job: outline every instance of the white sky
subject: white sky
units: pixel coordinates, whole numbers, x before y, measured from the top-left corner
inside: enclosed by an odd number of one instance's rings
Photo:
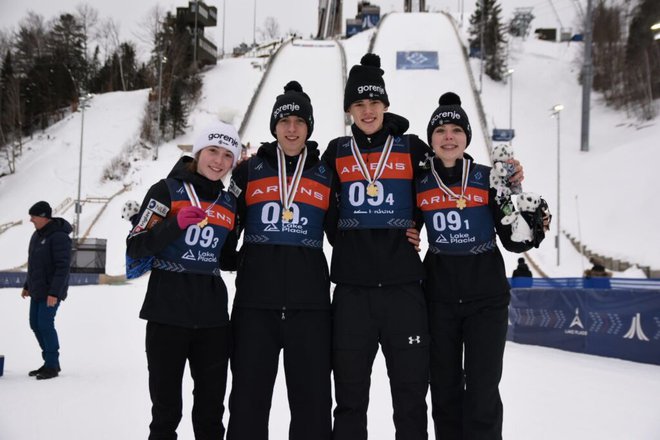
[[[257,30],[264,25],[264,20],[268,17],[274,17],[279,23],[281,32],[295,31],[304,36],[315,35],[318,27],[318,0],[207,0],[206,4],[218,8],[218,27],[207,29],[207,33],[220,49],[223,39],[223,7],[226,12],[226,30],[224,34],[225,48],[227,52],[242,42],[251,43],[255,35],[255,14]],[[183,7],[189,3],[185,0],[140,0],[96,0],[92,1],[72,0],[0,0],[0,30],[15,29],[20,20],[24,18],[29,10],[39,13],[47,20],[55,18],[62,12],[74,12],[77,4],[86,3],[97,9],[101,19],[112,18],[119,22],[122,39],[132,40],[139,44],[139,54],[144,60],[151,48],[147,43],[140,43],[136,35],[140,34],[140,28],[149,12],[158,3],[163,10],[175,13],[177,7]],[[555,0],[551,3],[531,0],[502,1],[503,19],[508,21],[515,6],[533,6],[537,18],[534,27],[543,27],[554,26],[575,27],[575,6],[571,0]],[[460,15],[461,7],[464,11],[464,20],[466,24],[475,2],[461,0],[427,0],[427,9],[432,10],[445,10]],[[382,14],[403,8],[403,0],[371,0],[371,4],[380,5]],[[356,14],[359,0],[343,0],[343,20]]]
[[[562,162],[561,227],[580,235],[590,248],[660,268],[660,229],[656,228],[660,208],[653,198],[660,131],[658,120],[642,123],[603,106],[597,93],[593,97],[591,152],[579,153],[580,95],[574,60],[581,46],[528,40],[512,43],[511,67],[515,69],[513,101],[514,149],[525,167],[524,189],[542,194],[557,215],[556,173],[557,123],[548,110],[555,104],[562,103],[560,145]],[[146,364],[143,347],[145,323],[136,318],[146,286],[146,277],[126,285],[73,287],[57,318],[61,330],[64,375],[60,378],[40,384],[24,374],[39,364],[38,349],[27,323],[27,302],[19,299],[19,289],[0,289],[0,354],[6,355],[5,376],[0,381],[0,439],[37,440],[48,432],[53,440],[84,438],[145,438],[149,415]],[[660,429],[656,403],[660,390],[659,367],[508,343],[502,389],[505,406],[504,436],[508,439],[607,438],[655,439]],[[137,137],[146,91],[95,95],[85,115],[82,196],[112,196],[125,184],[131,187],[110,202],[89,236],[108,239],[106,273],[117,275],[124,271],[124,238],[130,226],[119,217],[125,200],[141,200],[148,187],[167,173],[180,154],[175,144],[191,142],[194,128],[221,117],[239,126],[262,72],[251,65],[251,59],[231,59],[205,73],[203,98],[190,116],[191,132],[161,147],[159,160],[135,162],[124,182],[102,183],[103,168]],[[451,88],[462,96],[474,127],[477,120],[470,91],[450,48],[456,46],[442,17],[418,17],[429,29],[411,22],[415,17],[393,15],[384,23],[375,46],[382,57],[391,109],[411,119],[412,131],[424,138],[424,126],[441,93]],[[46,199],[55,207],[76,194],[81,114],[76,112],[27,143],[16,174],[0,179],[0,224],[20,220],[24,223],[0,234],[0,270],[25,264],[32,225],[28,223],[27,209],[35,200]],[[264,88],[264,100],[255,111],[255,135],[246,132],[253,144],[271,140],[264,115],[288,79],[298,78],[310,95],[318,115],[341,99],[333,56],[320,66],[314,57],[329,48],[315,46],[302,56],[297,48],[285,48]],[[372,438],[393,440],[389,394],[383,361],[379,355],[375,368],[370,414]],[[556,266],[555,226],[540,248],[529,254],[551,276],[579,276],[585,263],[564,239],[561,243],[561,264]],[[440,72],[396,71],[392,64],[393,50],[430,48],[431,40],[420,37],[422,33],[440,42]],[[509,85],[484,80],[482,96],[490,128],[508,126]],[[283,385],[279,380],[271,423],[272,438],[285,438],[288,416]],[[367,50],[369,33],[344,41],[349,67]],[[313,137],[324,147],[331,134],[323,125],[336,123],[333,115],[320,117]],[[85,203],[81,219],[83,232],[91,225],[102,205]],[[468,152],[484,160],[484,135],[476,133]],[[181,438],[191,438],[189,415],[190,401],[188,391]],[[518,255],[505,254],[509,274]],[[233,274],[224,277],[233,296]],[[72,207],[59,214],[72,221]],[[472,59],[472,67],[476,74],[479,64]],[[315,85],[328,80],[326,89]]]

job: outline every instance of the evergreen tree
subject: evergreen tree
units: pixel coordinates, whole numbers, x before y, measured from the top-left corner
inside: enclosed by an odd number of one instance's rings
[[[186,119],[188,115],[187,107],[184,102],[184,85],[182,79],[176,78],[173,83],[169,101],[169,107],[168,111],[169,115],[168,119],[169,119],[172,131],[172,137],[176,137],[179,134],[183,134],[187,126]]]
[[[73,15],[67,13],[60,15],[59,19],[55,22],[52,29],[48,35],[47,44],[50,57],[54,62],[62,63],[68,68],[77,84],[82,85],[86,84],[86,74],[87,64],[85,52],[86,42],[87,36],[84,34],[82,26]]]
[[[481,56],[485,63],[484,70],[487,75],[496,81],[501,81],[506,70],[506,41],[504,29],[500,18],[501,14],[501,8],[496,0],[481,0],[477,2],[476,8],[470,19],[470,27],[469,32],[470,36],[469,43],[471,49],[481,48]],[[483,49],[481,46],[482,38],[483,33]]]
[[[21,109],[19,90],[19,80],[17,75],[15,75],[11,52],[8,49],[5,56],[2,61],[2,67],[0,70],[0,150],[5,150],[3,155],[6,159],[10,173],[15,172],[15,157],[21,154],[21,117],[20,113]]]
[[[655,117],[655,108],[652,101],[660,96],[660,53],[659,42],[655,40],[651,27],[660,17],[660,2],[656,0],[641,0],[633,12],[633,17],[630,24],[626,46],[625,63],[626,68],[623,73],[630,103],[641,111],[642,118],[649,119]]]
[[[592,83],[593,90],[601,92],[607,102],[618,107],[625,104],[624,90],[622,86],[622,78],[621,73],[625,59],[624,46],[622,39],[622,10],[616,6],[611,7],[601,0],[595,6],[593,11],[592,40],[592,60],[593,72]]]
[[[25,74],[33,67],[37,59],[44,57],[46,54],[46,39],[47,29],[42,16],[29,11],[27,18],[21,21],[16,36],[16,41],[14,46],[15,60],[15,68],[18,73]]]

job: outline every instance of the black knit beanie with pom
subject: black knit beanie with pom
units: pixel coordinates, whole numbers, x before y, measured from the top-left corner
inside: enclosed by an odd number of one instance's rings
[[[354,65],[351,69],[346,83],[344,95],[344,111],[348,111],[352,103],[364,99],[378,100],[383,102],[387,108],[390,105],[385,87],[383,76],[384,72],[380,67],[380,57],[372,53],[367,53],[362,58],[359,65]]]
[[[309,96],[303,90],[302,86],[296,81],[291,81],[284,86],[284,93],[277,97],[271,113],[270,124],[271,133],[276,137],[276,133],[275,128],[279,120],[292,115],[300,117],[305,120],[307,127],[307,140],[311,136],[314,127],[313,108]]]
[[[461,101],[459,96],[452,92],[446,92],[439,99],[439,105],[433,113],[427,127],[427,137],[429,146],[432,146],[431,140],[434,129],[439,126],[450,123],[462,127],[466,134],[468,146],[470,144],[472,135],[471,128],[467,115],[461,106]]]

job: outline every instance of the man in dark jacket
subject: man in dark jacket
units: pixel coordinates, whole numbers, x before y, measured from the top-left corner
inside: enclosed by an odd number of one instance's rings
[[[31,298],[29,319],[31,327],[42,350],[42,357],[45,363],[39,368],[29,372],[29,376],[36,376],[37,380],[56,378],[60,372],[59,353],[59,340],[54,324],[54,320],[61,301],[67,297],[71,254],[71,240],[69,235],[72,231],[71,225],[65,220],[61,218],[52,218],[52,209],[46,201],[39,201],[29,209],[30,220],[34,225],[36,230],[30,239],[28,258],[28,273],[21,296]]]

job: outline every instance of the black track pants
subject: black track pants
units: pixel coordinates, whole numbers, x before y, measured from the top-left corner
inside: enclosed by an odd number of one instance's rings
[[[450,440],[501,440],[503,409],[498,387],[501,378],[503,357],[508,321],[508,297],[457,304],[429,303],[429,322],[432,340],[431,351],[431,383],[432,409],[436,438]]]
[[[177,438],[176,430],[182,415],[182,380],[186,361],[188,361],[192,378],[194,382],[192,418],[195,440],[217,440],[223,438],[225,430],[222,422],[227,375],[229,349],[231,340],[229,326],[199,329],[193,329],[148,322],[146,333],[146,349],[149,373],[149,386],[152,403],[152,419],[149,440],[173,440]]]
[[[385,287],[367,287],[336,285],[333,301],[333,364],[335,383],[336,408],[334,412],[333,440],[367,440],[367,413],[369,398],[370,379],[373,362],[380,342],[386,362],[393,402],[393,415],[397,440],[424,440],[428,439],[426,394],[428,389],[429,367],[429,340],[426,305],[421,287],[416,283]]]
[[[331,433],[331,310],[296,310],[284,312],[264,309],[234,308],[232,315],[232,326],[234,342],[231,364],[233,383],[229,402],[230,416],[227,440],[265,440],[269,439],[268,424],[274,385],[278,368],[280,351],[283,350],[285,375],[291,419],[289,434],[289,440],[329,440]]]

